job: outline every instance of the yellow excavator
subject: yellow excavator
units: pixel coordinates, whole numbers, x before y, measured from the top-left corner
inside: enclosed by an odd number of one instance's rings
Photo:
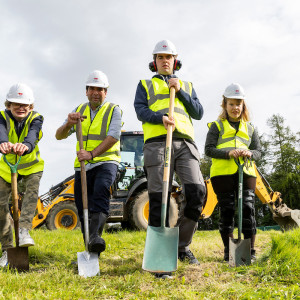
[[[283,201],[281,197],[281,193],[273,191],[270,185],[264,177],[257,168],[255,165],[257,179],[256,184],[256,188],[255,193],[256,195],[262,203],[268,205],[269,208],[272,214],[273,219],[281,228],[284,231],[300,227],[300,210],[293,210],[287,207],[287,206]],[[217,198],[213,190],[210,180],[206,180],[207,192],[207,199],[202,212],[201,216],[202,220],[211,216],[217,204]]]
[[[123,228],[146,229],[148,224],[149,204],[147,189],[147,180],[143,168],[143,132],[134,131],[132,132],[122,132],[121,137],[121,164],[115,182],[111,188],[110,211],[110,215],[107,223],[113,223],[120,222]],[[45,224],[49,230],[64,228],[72,230],[79,226],[79,221],[74,199],[74,176],[70,176],[63,181],[53,187],[45,194],[39,197],[35,214],[32,224],[33,228],[37,228]],[[284,203],[279,192],[274,192],[267,181],[259,172],[256,168],[257,182],[255,193],[262,203],[268,205],[275,221],[284,231],[294,228],[300,227],[300,210],[293,210],[287,207]],[[173,179],[172,190],[172,194],[170,202],[170,222],[171,226],[175,225],[178,218],[178,209],[183,199],[182,191],[179,184]],[[207,189],[207,194],[200,219],[206,219],[211,216],[217,204],[217,198],[212,187],[211,181],[209,179],[205,181]]]

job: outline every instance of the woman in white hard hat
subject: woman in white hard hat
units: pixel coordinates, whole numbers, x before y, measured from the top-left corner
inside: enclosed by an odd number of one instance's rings
[[[261,155],[261,147],[257,132],[249,121],[249,113],[245,101],[245,96],[243,88],[237,83],[233,83],[225,89],[221,106],[222,111],[217,120],[208,124],[209,130],[206,139],[205,150],[205,154],[213,159],[210,174],[212,185],[217,197],[220,210],[219,229],[224,245],[224,260],[229,262],[229,238],[233,236],[234,224],[235,202],[238,191],[238,168],[234,160],[239,158],[242,163],[245,158],[252,160],[258,160]],[[255,260],[255,251],[254,247],[256,231],[255,211],[254,204],[256,180],[255,170],[252,163],[248,168],[244,167],[243,182],[243,214],[242,231],[245,239],[251,238],[251,257]]]
[[[39,185],[42,175],[44,166],[44,162],[40,155],[38,143],[42,137],[42,131],[43,117],[38,113],[33,111],[34,99],[32,89],[25,84],[21,83],[17,83],[11,87],[6,97],[5,105],[6,109],[0,112],[0,149],[1,153],[6,155],[6,159],[12,164],[16,164],[16,156],[22,156],[17,171],[18,175],[18,179],[22,179],[25,186],[25,194],[22,203],[22,208],[19,225],[19,247],[25,247],[34,246],[34,242],[28,231],[32,228],[32,221],[35,211],[38,197]],[[8,204],[11,191],[11,174],[10,167],[4,162],[3,155],[0,160],[0,232],[3,255],[0,260],[0,266],[5,266],[7,263],[7,256],[6,249],[13,246],[13,241],[12,230],[10,225]]]

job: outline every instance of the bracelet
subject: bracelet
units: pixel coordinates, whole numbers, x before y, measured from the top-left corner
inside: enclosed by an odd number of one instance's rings
[[[94,157],[92,151],[89,151],[89,152],[91,155],[91,161]]]

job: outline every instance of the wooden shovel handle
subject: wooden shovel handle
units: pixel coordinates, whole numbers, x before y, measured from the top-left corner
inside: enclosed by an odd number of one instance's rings
[[[172,139],[173,127],[170,125],[168,125],[167,130],[166,150],[166,151],[164,167],[164,171],[163,180],[165,182],[169,182],[170,168],[171,153]],[[169,110],[168,114],[169,118],[173,117],[174,111],[175,92],[175,88],[173,87],[171,87],[170,92],[170,97]]]
[[[18,198],[17,179],[17,173],[11,173],[11,189],[12,197],[13,215],[14,224],[15,234],[16,245],[18,248],[19,244],[19,217],[18,200],[19,196]]]
[[[162,197],[161,218],[161,226],[163,227],[165,226],[167,209],[167,202],[169,185],[170,169],[171,158],[172,140],[173,129],[171,125],[168,125],[167,130],[167,135],[165,152],[164,163],[163,183],[162,184]],[[175,88],[171,86],[170,91],[169,116],[169,117],[173,117],[174,110],[175,92]]]
[[[85,165],[84,161],[82,161],[80,162],[81,172],[81,181],[82,195],[83,209],[88,209],[87,190],[87,185],[86,176]],[[77,125],[76,128],[76,132],[80,150],[84,149],[83,146],[82,128],[81,119],[78,119]]]
[[[18,202],[19,198],[17,184],[17,178],[18,176],[17,169],[21,159],[20,155],[16,163],[17,164],[12,164],[7,160],[6,155],[2,155],[5,162],[9,167],[11,171],[11,193],[12,197],[13,217],[14,222],[15,236],[16,245],[18,248],[19,244],[19,215]]]

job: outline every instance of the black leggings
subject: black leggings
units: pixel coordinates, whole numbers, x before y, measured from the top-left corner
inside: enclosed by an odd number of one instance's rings
[[[238,173],[236,173],[232,175],[225,175],[213,177],[211,179],[212,184],[214,191],[216,194],[223,193],[238,192],[238,186],[239,178]],[[243,180],[243,190],[248,190],[250,189],[255,191],[256,183],[256,177],[253,177],[248,175],[244,173]]]
[[[211,178],[212,185],[215,193],[216,193],[220,210],[219,229],[221,234],[229,234],[233,232],[234,226],[235,203],[238,193],[238,173],[231,175],[219,176]],[[256,234],[256,228],[255,213],[254,202],[255,194],[256,178],[248,175],[244,174],[243,179],[243,212],[242,231],[245,238],[250,238],[251,236]]]

